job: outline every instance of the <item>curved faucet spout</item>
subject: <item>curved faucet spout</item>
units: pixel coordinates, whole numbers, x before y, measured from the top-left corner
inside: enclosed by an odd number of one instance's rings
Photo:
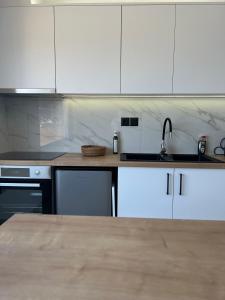
[[[162,137],[161,150],[160,154],[163,155],[165,155],[167,152],[165,141],[165,136],[167,123],[169,123],[169,128],[170,138],[172,138],[172,123],[171,119],[167,117],[164,121],[163,128]]]

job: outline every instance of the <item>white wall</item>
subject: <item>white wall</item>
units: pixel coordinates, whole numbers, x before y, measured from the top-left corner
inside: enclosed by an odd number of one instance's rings
[[[225,136],[225,99],[215,99],[211,98],[205,99],[186,98],[180,99],[175,98],[127,99],[78,99],[71,97],[67,97],[64,99],[17,97],[17,98],[7,97],[6,103],[9,142],[10,150],[29,150],[58,151],[79,152],[82,144],[95,144],[104,145],[111,148],[113,131],[118,130],[121,135],[122,152],[160,152],[160,147],[163,121],[167,117],[171,117],[173,124],[173,138],[169,145],[170,151],[176,153],[195,153],[197,150],[197,139],[200,134],[205,134],[209,136],[209,153],[213,153],[213,148],[218,144],[220,139]],[[140,127],[120,127],[120,121],[121,117],[131,117],[139,117]]]

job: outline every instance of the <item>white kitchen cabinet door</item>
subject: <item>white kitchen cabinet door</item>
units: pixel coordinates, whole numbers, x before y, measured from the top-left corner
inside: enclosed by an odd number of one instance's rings
[[[0,39],[1,43],[0,50],[0,88],[7,89],[17,88],[18,89],[55,89],[55,75],[54,52],[54,19],[53,8],[47,7],[9,7],[7,8],[0,8]]]
[[[123,6],[122,11],[122,54],[121,77],[121,92],[124,94],[172,94],[173,53],[174,49],[175,5],[142,5],[140,6]]]
[[[151,168],[140,168],[120,167],[118,170],[118,216],[121,217],[161,218],[165,218],[172,219],[173,181],[173,169]]]
[[[120,6],[68,6],[64,7],[55,7],[56,43],[56,78],[57,92],[61,93],[90,94],[109,94],[120,93],[120,47],[121,25],[121,10]]]
[[[181,94],[216,94],[225,93],[225,5],[177,5],[176,10],[176,22],[175,45],[174,74],[174,93]]]
[[[213,169],[175,169],[174,182],[174,190],[173,213],[173,219],[186,219],[209,220],[225,220],[225,170]],[[182,183],[180,181],[182,175]]]

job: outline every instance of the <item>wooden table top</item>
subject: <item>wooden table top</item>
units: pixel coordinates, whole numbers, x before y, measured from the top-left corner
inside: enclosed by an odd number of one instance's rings
[[[0,299],[5,300],[56,300],[60,299],[91,300],[219,300],[225,300],[225,222],[189,221],[176,221],[99,217],[51,216],[41,215],[16,215],[0,227]]]

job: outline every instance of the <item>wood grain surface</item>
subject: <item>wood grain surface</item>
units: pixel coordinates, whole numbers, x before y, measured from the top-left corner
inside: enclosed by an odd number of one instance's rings
[[[5,300],[53,300],[66,299],[88,300],[225,300],[225,222],[189,221],[180,221],[93,217],[58,216],[36,215],[16,215],[0,227],[0,299]]]
[[[225,169],[225,156],[216,156],[216,158],[223,161],[224,163],[207,163],[174,162],[143,162],[139,161],[139,162],[120,161],[120,156],[116,155],[108,154],[104,156],[94,157],[85,157],[78,153],[69,153],[50,161],[25,161],[17,160],[11,161],[13,160],[0,160],[0,165],[34,165],[38,166],[42,165],[53,166],[58,166],[63,167],[61,166],[96,167],[137,167],[170,168],[190,168],[221,169]]]

